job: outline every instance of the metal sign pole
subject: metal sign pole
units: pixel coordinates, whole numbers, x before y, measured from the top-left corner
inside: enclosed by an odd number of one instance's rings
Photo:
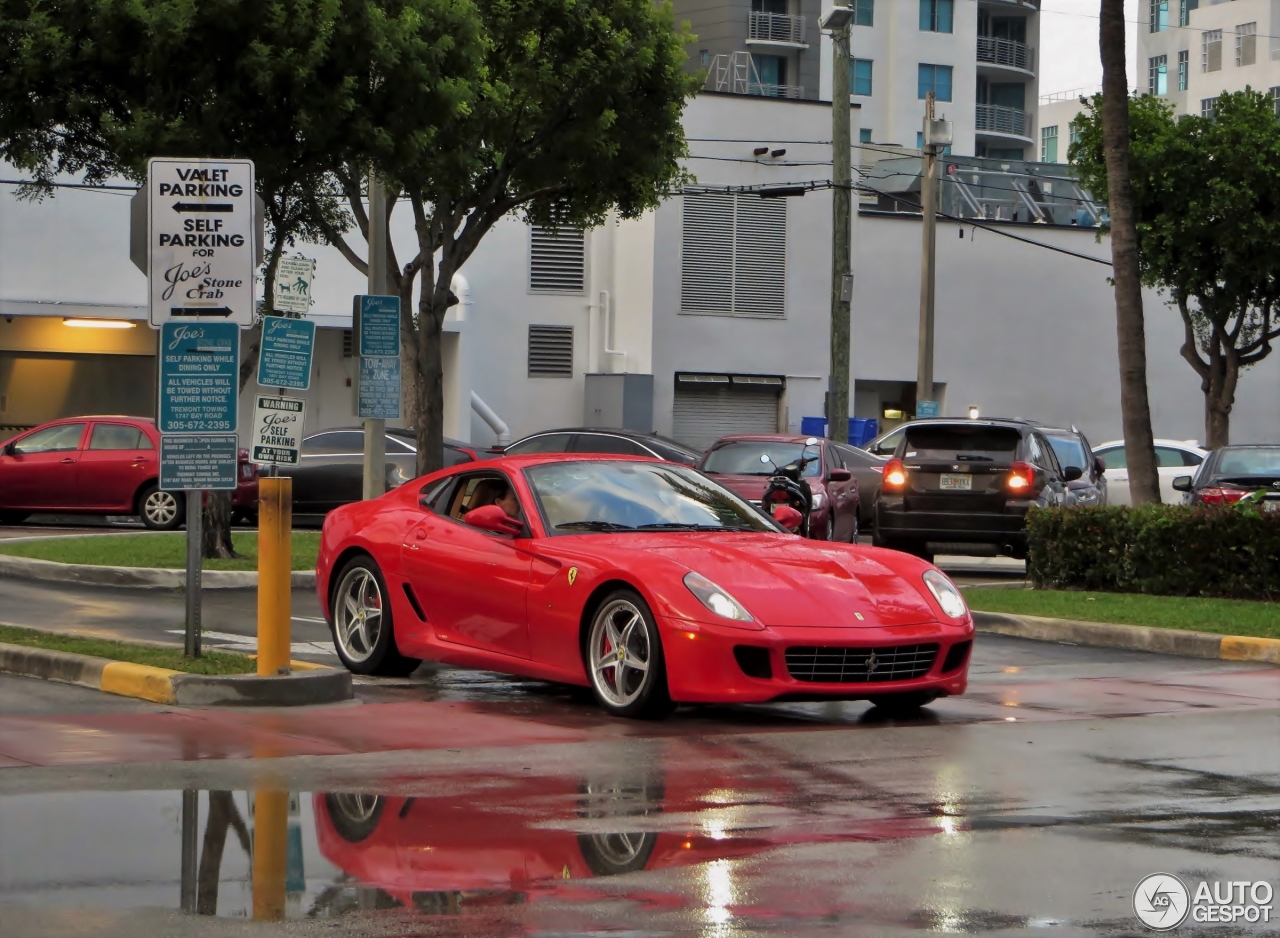
[[[187,490],[186,495],[187,551],[186,558],[186,607],[184,653],[186,657],[201,657],[201,649],[202,525],[203,492],[198,490]]]

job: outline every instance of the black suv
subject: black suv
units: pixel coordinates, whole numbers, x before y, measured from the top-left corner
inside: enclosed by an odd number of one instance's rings
[[[983,553],[983,547],[1024,559],[1026,554],[1025,516],[1030,507],[1066,506],[1068,499],[1068,483],[1082,477],[1080,467],[1062,468],[1042,429],[1021,420],[919,420],[908,425],[883,473],[882,492],[877,505],[873,544],[907,551],[931,560],[937,548],[949,553]]]

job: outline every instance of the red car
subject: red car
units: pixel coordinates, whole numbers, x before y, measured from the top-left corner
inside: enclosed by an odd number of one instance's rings
[[[591,687],[601,706],[620,716],[660,715],[677,702],[763,702],[783,698],[870,700],[888,710],[913,710],[940,696],[964,693],[973,634],[970,612],[949,579],[929,563],[898,552],[851,545],[814,543],[790,534],[738,496],[690,467],[634,457],[540,454],[453,467],[404,485],[380,498],[339,507],[325,521],[318,560],[317,592],[346,667],[360,674],[407,674],[424,659]]]
[[[775,434],[723,436],[703,456],[698,469],[758,506],[764,494],[772,470],[761,462],[761,455],[767,456],[775,466],[783,466],[796,460],[806,448],[807,437]],[[830,440],[820,440],[804,454],[811,457],[817,449],[822,457],[806,467],[804,477],[813,491],[813,508],[810,520],[810,536],[817,540],[856,542],[859,531],[859,487],[850,469],[846,467],[835,445]]]
[[[153,419],[123,416],[89,416],[59,419],[39,426],[6,441],[0,449],[0,524],[18,524],[32,513],[138,515],[146,527],[164,531],[179,528],[185,519],[185,500],[181,493],[163,491],[158,488],[159,434]],[[233,511],[240,517],[256,516],[258,496],[258,468],[248,461],[248,450],[240,450],[238,484],[233,496]]]

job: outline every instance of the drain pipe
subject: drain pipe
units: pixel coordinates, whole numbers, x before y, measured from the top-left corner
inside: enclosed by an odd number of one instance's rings
[[[605,357],[605,372],[616,373],[615,364],[621,361],[622,366],[621,370],[625,372],[626,356],[625,351],[615,349],[610,346],[616,341],[616,327],[615,314],[611,298],[610,291],[602,290],[599,295],[602,315],[603,353]]]
[[[494,411],[481,399],[474,389],[471,393],[471,408],[497,435],[497,445],[505,446],[511,443],[511,435],[508,427]]]

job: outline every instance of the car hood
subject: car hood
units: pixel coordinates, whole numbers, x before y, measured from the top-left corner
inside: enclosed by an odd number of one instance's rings
[[[659,556],[701,574],[732,594],[758,622],[768,626],[851,628],[919,624],[938,621],[938,615],[914,584],[881,561],[879,550],[803,539],[795,536],[767,534],[700,535],[691,533],[677,536],[658,535],[662,540],[646,546],[645,553]]]

